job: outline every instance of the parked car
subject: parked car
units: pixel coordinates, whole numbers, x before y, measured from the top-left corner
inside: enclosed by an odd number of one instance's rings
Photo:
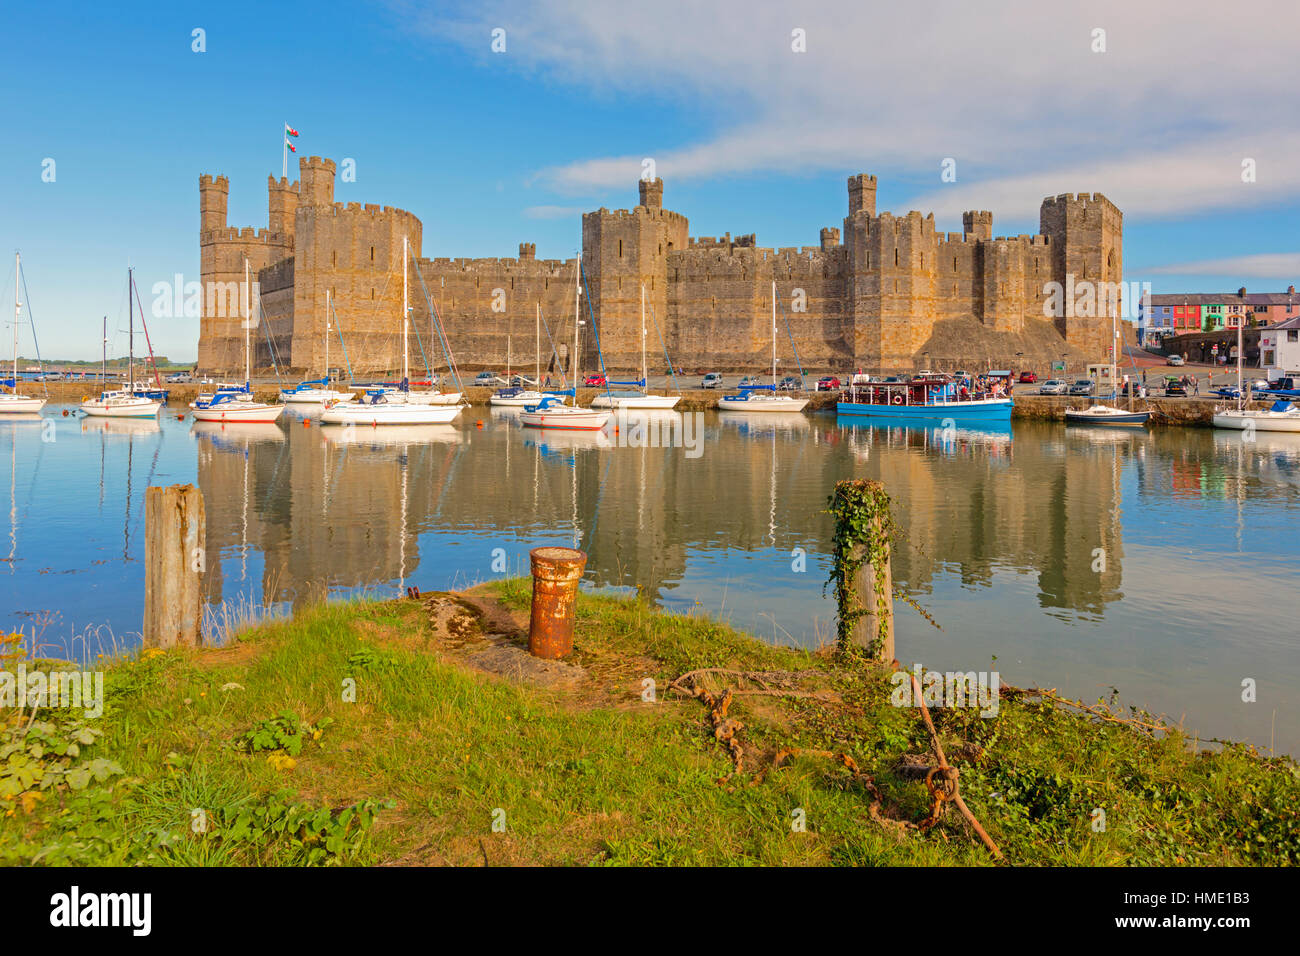
[[[479,373],[474,380],[474,385],[482,387],[492,387],[505,384],[505,379],[493,372],[489,371],[484,371]]]
[[[1051,379],[1041,384],[1038,391],[1040,395],[1062,395],[1066,394],[1069,388],[1069,383],[1064,380]]]
[[[754,388],[759,386],[762,384],[757,376],[745,376],[739,381],[738,386],[740,388]]]
[[[1174,354],[1167,356],[1166,361],[1167,366],[1185,366],[1185,361],[1181,355]]]
[[[1166,397],[1186,397],[1187,393],[1186,388],[1179,378],[1171,376],[1166,378],[1165,385],[1165,393]]]
[[[1126,397],[1131,394],[1137,397],[1146,397],[1147,389],[1145,385],[1139,381],[1130,380],[1124,383],[1121,389],[1121,394]]]
[[[189,373],[183,372],[177,372],[166,376],[166,381],[170,383],[187,383],[192,381],[192,377]]]
[[[1022,371],[1019,376],[1018,383],[1025,384],[1034,384],[1038,381],[1035,373],[1031,371]]]
[[[704,375],[701,384],[701,388],[708,389],[716,389],[724,387],[723,378],[720,373],[711,372]]]
[[[841,385],[840,380],[834,376],[825,376],[816,382],[816,390],[820,391],[840,389]]]
[[[965,370],[958,370],[953,373],[953,377],[959,379],[968,378],[972,378],[971,373]]]
[[[604,387],[607,383],[607,377],[602,373],[593,373],[586,376],[583,383],[584,387]]]
[[[511,387],[536,387],[538,383],[537,379],[516,372],[511,378],[510,383]]]
[[[1068,395],[1073,396],[1092,396],[1095,392],[1095,383],[1090,379],[1080,379],[1071,384],[1068,389]]]
[[[802,379],[796,376],[787,376],[782,378],[777,387],[778,390],[789,391],[796,391],[804,389]]]

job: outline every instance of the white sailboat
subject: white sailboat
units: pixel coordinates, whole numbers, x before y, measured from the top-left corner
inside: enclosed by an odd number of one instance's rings
[[[489,405],[493,407],[522,408],[538,404],[549,395],[561,399],[560,404],[564,404],[564,395],[542,392],[535,388],[515,387],[506,387],[496,390],[489,400]],[[540,303],[537,303],[535,319],[536,355],[535,382],[541,383],[540,360]],[[508,338],[507,382],[511,381],[510,376],[510,344]]]
[[[102,391],[98,398],[82,401],[80,408],[87,416],[109,418],[155,418],[162,406],[162,402],[137,393],[134,377],[133,339],[134,291],[133,270],[128,269],[128,301],[129,323],[128,354],[128,383],[126,389]],[[105,317],[103,330],[102,349],[101,380],[106,380],[107,329]]]
[[[359,402],[345,404],[340,403],[327,406],[320,417],[322,425],[425,425],[448,424],[459,415],[463,405],[459,403],[460,395],[455,393],[456,404],[411,399],[411,392],[393,390],[385,386],[366,388],[363,398]],[[407,300],[406,241],[404,236],[402,340],[403,364],[403,385],[409,382],[409,307]]]
[[[329,358],[331,323],[331,290],[326,288],[325,330],[325,346],[324,359],[325,377],[321,379],[304,381],[293,388],[281,390],[281,401],[288,405],[307,407],[323,406],[327,403],[351,401],[355,396],[351,391],[342,391],[330,387],[329,376]]]
[[[810,401],[806,398],[799,398],[779,393],[777,389],[777,335],[776,312],[776,284],[774,280],[771,287],[772,307],[772,384],[769,392],[767,387],[747,389],[736,395],[726,395],[719,399],[718,406],[720,410],[752,413],[793,412],[801,412]]]
[[[1267,410],[1250,410],[1246,406],[1250,398],[1243,384],[1243,344],[1242,319],[1238,319],[1237,368],[1237,383],[1238,405],[1236,409],[1216,410],[1212,417],[1212,423],[1215,428],[1247,431],[1300,432],[1300,410],[1289,400],[1279,399]]]
[[[45,398],[37,398],[18,394],[18,328],[21,311],[19,296],[20,255],[15,253],[15,305],[13,344],[13,370],[11,383],[12,392],[0,394],[0,414],[19,415],[30,415],[39,413],[46,403]]]
[[[458,391],[445,392],[437,389],[411,389],[405,368],[404,367],[405,401],[410,404],[421,405],[456,406],[458,409],[462,404],[462,393]],[[410,311],[408,299],[408,273],[409,247],[407,237],[403,237],[403,308],[404,320],[409,319]],[[432,338],[429,347],[432,349]]]
[[[218,390],[215,394],[203,395],[190,404],[195,420],[201,422],[241,423],[270,423],[275,421],[286,407],[282,404],[271,404],[254,401],[251,396],[251,331],[249,262],[245,256],[244,311],[245,347],[245,382],[241,391]]]
[[[591,404],[591,408],[642,409],[666,410],[675,408],[681,396],[663,396],[650,394],[648,390],[648,377],[646,355],[646,346],[647,330],[645,322],[645,289],[642,283],[641,290],[641,343],[642,375],[639,383],[630,383],[640,386],[638,391],[609,391],[596,397]]]
[[[534,405],[526,406],[520,416],[520,421],[524,426],[537,428],[582,431],[594,431],[602,429],[610,419],[610,411],[565,405],[560,396],[547,395]],[[579,380],[578,355],[579,335],[581,255],[579,251],[575,268],[575,298],[574,341],[571,359],[572,381],[574,385],[576,402],[576,385]]]

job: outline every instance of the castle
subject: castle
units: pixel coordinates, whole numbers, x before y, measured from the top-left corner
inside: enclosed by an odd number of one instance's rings
[[[1122,275],[1122,213],[1100,193],[1047,197],[1040,206],[1040,234],[994,238],[990,211],[964,212],[962,232],[937,233],[933,215],[876,213],[876,176],[861,174],[848,179],[848,213],[840,228],[822,228],[818,247],[758,248],[754,235],[691,238],[686,217],[663,208],[663,180],[641,179],[636,209],[593,211],[582,215],[583,319],[592,318],[607,368],[639,368],[641,288],[645,289],[650,354],[661,356],[656,328],[677,367],[753,371],[771,363],[771,282],[776,281],[783,369],[795,371],[785,323],[805,368],[888,370],[1040,364],[1069,354],[1074,361],[1097,361],[1109,344],[1110,316],[1046,316],[1047,283],[1119,283]],[[537,305],[564,361],[573,335],[575,260],[537,260],[533,243],[520,243],[518,258],[422,258],[422,221],[400,208],[334,202],[335,162],[314,156],[300,159],[298,183],[268,176],[268,228],[227,226],[228,179],[200,175],[200,253],[204,300],[197,367],[212,374],[242,370],[244,336],[239,297],[246,257],[260,289],[260,314],[253,335],[255,368],[318,374],[324,363],[327,293],[338,326],[331,326],[330,365],[341,368],[339,335],[354,373],[392,372],[401,366],[402,239],[410,246],[410,320],[423,340],[411,343],[413,378],[422,376],[421,352],[444,364],[429,306],[436,308],[457,363],[467,368],[505,366],[508,334],[515,333],[514,364],[529,365]],[[589,321],[580,353],[588,370],[595,364]]]

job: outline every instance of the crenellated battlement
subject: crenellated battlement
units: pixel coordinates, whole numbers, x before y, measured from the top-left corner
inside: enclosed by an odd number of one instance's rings
[[[1039,233],[994,236],[992,210],[963,211],[960,231],[938,231],[934,213],[876,211],[877,176],[862,173],[847,177],[848,209],[841,227],[820,227],[817,244],[760,248],[755,235],[690,236],[687,216],[664,208],[664,181],[659,178],[638,180],[636,206],[626,209],[601,208],[581,215],[584,280],[579,309],[600,331],[602,355],[608,368],[629,368],[639,361],[641,300],[659,323],[669,354],[687,366],[744,367],[769,361],[772,281],[795,321],[801,357],[822,366],[908,369],[920,354],[945,355],[937,337],[948,322],[1000,334],[1056,336],[1052,352],[1101,349],[1093,320],[1044,318],[1044,284],[1066,277],[1117,280],[1122,273],[1122,214],[1102,193],[1065,193],[1042,200]],[[410,211],[386,204],[332,201],[336,164],[319,156],[299,159],[299,180],[268,176],[268,227],[227,225],[228,179],[219,175],[200,175],[200,245],[204,280],[228,284],[242,279],[245,257],[258,273],[270,335],[295,369],[319,366],[327,293],[348,346],[358,341],[359,368],[390,371],[398,368],[403,239],[409,242],[413,272],[409,289],[413,319],[425,329],[431,304],[440,314],[458,361],[469,369],[503,363],[510,334],[530,336],[538,309],[558,341],[572,341],[576,259],[539,259],[535,242],[518,242],[518,257],[425,257],[421,253],[423,223]],[[205,371],[234,367],[243,339],[237,320],[205,313],[201,326],[200,365]],[[583,341],[582,354],[592,355],[593,342]]]

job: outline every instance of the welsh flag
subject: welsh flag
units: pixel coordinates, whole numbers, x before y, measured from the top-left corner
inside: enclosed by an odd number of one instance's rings
[[[285,126],[285,130],[286,136],[297,137],[299,136],[299,132],[291,127],[286,123]]]
[[[286,138],[285,143],[290,152],[296,153],[296,149],[294,145]]]

